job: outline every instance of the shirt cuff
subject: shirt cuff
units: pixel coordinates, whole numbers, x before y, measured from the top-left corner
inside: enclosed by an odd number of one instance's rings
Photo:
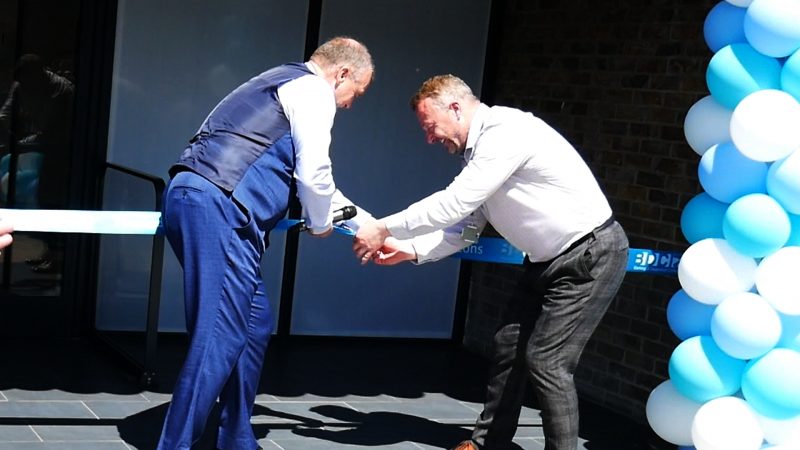
[[[444,235],[443,231],[440,230],[435,232],[425,234],[414,238],[411,242],[417,256],[415,264],[422,264],[428,262],[436,261],[442,259],[443,255],[438,255],[432,251],[442,243]]]
[[[326,227],[310,227],[309,230],[310,230],[312,234],[320,234],[325,232],[330,229],[331,226],[330,225]]]
[[[404,211],[386,217],[381,219],[392,236],[398,239],[408,239],[415,236],[407,229]]]

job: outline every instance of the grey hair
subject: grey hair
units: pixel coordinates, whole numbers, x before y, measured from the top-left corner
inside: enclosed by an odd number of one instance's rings
[[[311,56],[311,59],[326,68],[346,66],[350,67],[354,73],[355,78],[361,80],[367,72],[372,72],[372,77],[374,74],[374,65],[370,54],[366,46],[362,43],[352,38],[345,36],[338,36],[327,41],[317,48]]]

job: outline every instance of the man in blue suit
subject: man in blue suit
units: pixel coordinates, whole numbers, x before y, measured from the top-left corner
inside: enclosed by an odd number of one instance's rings
[[[351,203],[337,190],[332,177],[329,150],[332,125],[337,108],[349,108],[357,97],[363,95],[373,78],[374,66],[366,46],[351,38],[336,37],[321,45],[307,62],[285,64],[262,73],[236,88],[212,110],[170,171],[171,179],[165,194],[163,224],[168,240],[184,270],[185,312],[190,341],[187,357],[178,377],[160,439],[158,450],[187,450],[200,438],[213,405],[219,397],[221,412],[217,446],[220,450],[256,450],[258,446],[250,421],[265,351],[272,329],[273,320],[260,274],[260,261],[268,243],[269,232],[286,213],[291,197],[296,193],[302,205],[304,218],[311,234],[323,238],[332,231],[332,210]],[[360,210],[359,220],[370,216]]]

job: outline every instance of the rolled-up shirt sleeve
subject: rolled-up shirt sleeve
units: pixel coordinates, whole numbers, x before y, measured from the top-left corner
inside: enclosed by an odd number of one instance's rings
[[[291,127],[291,134],[295,148],[296,160],[294,175],[297,185],[298,196],[303,208],[303,216],[313,233],[322,233],[331,226],[331,204],[336,188],[333,177],[329,149],[331,141],[331,131],[336,111],[335,97],[331,88],[321,77],[314,75],[307,75],[286,83],[278,89],[278,96]]]
[[[478,209],[460,222],[446,228],[417,236],[410,240],[417,256],[415,263],[420,264],[436,261],[451,255],[469,246],[472,242],[466,241],[462,236],[463,229],[467,226],[473,226],[481,232],[485,227],[487,220],[480,210]]]

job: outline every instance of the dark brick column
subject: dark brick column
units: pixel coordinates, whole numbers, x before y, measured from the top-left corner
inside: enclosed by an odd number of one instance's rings
[[[679,226],[682,207],[701,190],[696,177],[699,158],[685,142],[682,126],[687,110],[707,93],[705,71],[712,54],[703,41],[703,21],[716,0],[628,0],[606,1],[572,0],[501,0],[501,30],[492,89],[496,103],[528,110],[550,123],[577,147],[598,178],[619,221],[628,233],[632,247],[682,251],[687,247]],[[667,360],[679,340],[673,336],[666,323],[665,307],[670,297],[680,288],[677,278],[629,273],[621,290],[587,348],[576,376],[583,397],[645,422],[644,406],[650,391],[667,377]],[[520,271],[518,267],[475,263],[473,267],[465,340],[466,346],[486,356],[498,316]]]

